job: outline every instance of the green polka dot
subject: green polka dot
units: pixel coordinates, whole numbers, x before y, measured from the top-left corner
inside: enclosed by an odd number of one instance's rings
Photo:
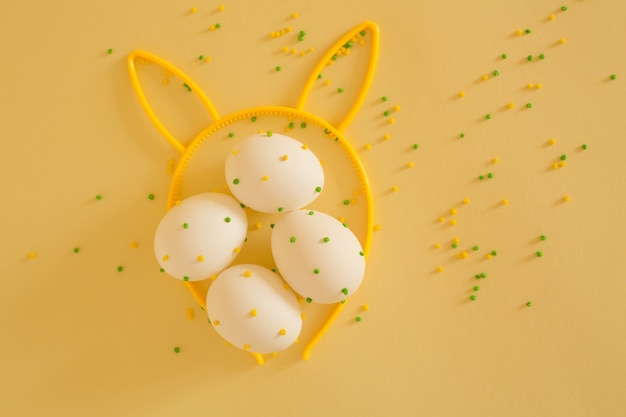
[[[183,279],[186,283],[187,282],[189,281],[189,277],[188,276],[184,276]]]
[[[297,242],[296,241],[296,237],[295,236],[291,236],[290,238],[290,242],[293,243]]]
[[[239,184],[240,180],[236,178],[233,180],[233,184],[235,185]]]
[[[314,274],[319,274],[320,270],[317,268],[316,267],[313,271]]]
[[[180,353],[180,347],[174,347],[173,351],[177,354]]]
[[[230,223],[231,222],[231,218],[230,217],[226,217],[225,219],[224,217],[224,221],[227,223]]]
[[[148,197],[149,200],[154,200],[155,198],[154,194],[149,194]]]

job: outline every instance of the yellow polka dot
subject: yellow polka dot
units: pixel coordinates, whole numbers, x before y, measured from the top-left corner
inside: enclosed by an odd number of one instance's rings
[[[375,226],[374,224],[373,230],[375,231],[379,231],[381,230],[381,226],[380,224],[376,224]]]
[[[223,11],[225,10],[225,6],[224,5],[220,5],[218,8],[219,11]]]
[[[513,109],[515,106],[516,105],[512,102],[510,102],[507,104],[507,108],[509,109]]]
[[[357,204],[358,200],[356,198],[352,198],[350,201],[350,204],[354,205]]]
[[[35,259],[37,255],[36,252],[32,251],[33,252],[29,252],[28,257],[30,259]]]
[[[269,176],[265,175],[262,177],[263,182],[264,181],[268,181],[269,180]]]
[[[454,237],[452,240],[453,243],[459,243],[460,241],[461,240],[457,237]]]
[[[213,322],[214,326],[218,326],[220,325],[220,321],[218,320],[214,320]]]
[[[308,145],[307,144],[303,144],[301,148],[304,150],[307,150],[308,149]]]
[[[238,253],[239,253],[241,249],[239,247],[235,247],[233,250],[233,252]]]
[[[449,224],[453,226],[457,225],[457,220],[455,219],[451,219],[449,223],[451,223]]]
[[[365,149],[367,150],[371,150],[372,149],[372,145],[368,143],[368,144],[365,145]]]
[[[272,358],[276,358],[278,356],[278,352],[272,352],[271,355]]]
[[[438,219],[439,222],[441,223],[445,221],[445,217],[444,216],[440,216]]]
[[[212,275],[210,278],[211,281],[215,281],[217,279],[217,275]]]
[[[410,168],[414,167],[415,163],[414,165],[414,162],[410,161],[407,163],[407,167]]]
[[[567,166],[567,162],[565,161],[560,161],[559,164],[560,167],[565,167]]]
[[[436,272],[440,272],[439,273],[443,272],[444,268],[441,266],[439,266],[436,268]]]
[[[306,319],[306,314],[305,313],[301,313],[301,319],[304,320]]]
[[[386,140],[390,140],[391,139],[391,135],[388,133],[387,133],[382,137]]]
[[[197,258],[198,261],[200,262],[204,262],[205,258],[203,255],[199,255]]]
[[[191,308],[187,308],[186,311],[186,316],[188,320],[193,320],[194,316],[194,310]]]
[[[400,107],[399,105],[395,105],[393,109],[395,112],[399,112],[401,108]]]
[[[391,117],[388,119],[389,124],[390,123],[391,124],[395,123],[395,118]]]
[[[457,210],[456,208],[452,208],[451,210],[450,208],[450,212],[452,215],[456,215],[457,214]]]
[[[439,249],[441,246],[441,244],[439,243],[435,243],[434,246],[435,249]]]
[[[464,198],[463,200],[463,204],[468,205],[466,204],[470,204],[470,202],[471,202],[469,198]]]
[[[509,204],[509,200],[508,199],[504,199],[501,201],[502,205],[507,205]]]
[[[459,97],[461,98],[465,97],[465,93],[464,91],[460,91],[458,94]]]
[[[130,245],[130,247],[134,249],[138,247],[138,243],[136,242],[131,242]]]
[[[197,12],[197,8],[196,7],[192,7],[190,11],[191,13],[195,13]]]
[[[549,20],[552,21],[554,21],[556,17],[554,16],[556,15],[552,14],[549,16]]]
[[[251,277],[251,271],[247,270],[244,273],[244,277],[249,278],[247,277]]]
[[[543,86],[541,83],[537,83],[535,86],[537,89],[541,89]]]
[[[281,157],[281,161],[287,161],[288,159],[288,155],[286,154]]]
[[[286,328],[285,330],[284,328],[279,330],[279,334],[284,336],[285,335],[287,334]]]
[[[239,153],[237,149],[233,149],[232,152],[233,155],[238,155],[238,153]]]
[[[323,83],[327,86],[331,85],[331,81],[329,80],[327,80]]]
[[[549,141],[549,145],[555,145],[556,143],[556,139],[552,138]]]
[[[257,315],[257,311],[256,309],[252,309],[249,313],[250,316],[252,317],[256,317]]]
[[[395,184],[392,188],[392,191],[395,192],[399,191],[399,187],[396,185]]]
[[[561,38],[559,41],[560,44],[564,44],[566,43],[566,39],[565,38]]]
[[[243,348],[245,351],[249,351],[251,347],[250,346],[249,344],[245,344],[244,343]]]
[[[286,52],[285,53],[289,51],[289,48],[287,46],[283,46],[281,49],[282,52]]]
[[[461,253],[461,258],[466,259],[467,259],[469,255],[468,254],[468,253],[464,251],[464,252]]]
[[[569,202],[570,201],[570,197],[569,195],[565,195],[563,198],[564,203],[565,202]]]
[[[169,256],[168,255],[164,255],[162,259],[163,261],[167,261],[169,260]]]
[[[210,56],[206,56],[204,60],[204,61],[208,63],[209,62],[211,62],[211,58]]]
[[[176,207],[177,206],[181,205],[182,201],[181,200],[177,200],[175,203]]]
[[[369,305],[367,304],[363,304],[362,306],[362,310],[364,311],[368,311],[369,309]]]
[[[261,229],[262,228],[262,224],[261,222],[257,222],[255,225],[256,230],[257,229]]]
[[[483,81],[487,81],[489,78],[490,77],[486,74],[481,77]]]
[[[555,170],[559,168],[559,164],[556,162],[555,161],[552,165],[552,169]]]
[[[492,255],[491,253],[488,253],[485,255],[486,259],[490,260],[488,259],[492,259]]]
[[[534,84],[530,83],[528,85],[527,83],[527,88],[532,89],[535,87]]]
[[[515,33],[516,33],[517,36],[521,36],[524,32],[520,29],[517,29]]]
[[[498,164],[499,162],[499,158],[495,157],[492,159],[492,163],[494,164]]]

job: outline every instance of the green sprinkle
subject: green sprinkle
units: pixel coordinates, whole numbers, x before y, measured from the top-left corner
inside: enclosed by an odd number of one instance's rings
[[[243,210],[244,209],[246,208],[245,204],[241,203],[240,202],[240,206]]]
[[[364,252],[362,251],[360,251],[359,254],[360,256],[364,256]]]
[[[475,297],[477,296],[472,294],[469,298],[471,301],[475,301],[477,297]]]
[[[366,32],[365,31],[361,31],[360,34],[361,36],[365,36],[366,34]]]
[[[528,55],[527,59],[528,61],[532,61],[533,60],[533,56],[532,55]]]
[[[315,188],[315,191],[319,193],[320,192],[322,191],[322,188],[318,186],[318,187]]]
[[[178,347],[174,347],[173,351],[177,354],[180,353],[180,348]]]
[[[280,72],[282,68],[280,67],[282,66],[276,66],[275,69],[277,72]]]
[[[295,236],[291,236],[290,238],[290,242],[293,243],[297,242],[296,241],[296,237]]]
[[[474,250],[472,251],[478,251],[479,249],[480,248],[476,245],[474,245],[472,249]]]
[[[612,79],[610,80],[614,80],[618,77],[617,76],[616,74],[611,74],[610,78]]]
[[[544,54],[540,54],[539,57],[539,58],[543,60],[544,58],[545,60],[545,55]]]
[[[257,117],[256,116],[252,116],[251,120],[252,122],[256,122],[257,121]]]
[[[234,186],[235,185],[239,184],[240,180],[239,182],[239,179],[235,178],[233,181]]]
[[[312,215],[310,216],[314,215],[314,211],[310,211],[309,210],[308,215]]]
[[[464,132],[463,134],[462,132],[460,135],[460,138],[464,138],[465,136]]]
[[[419,146],[418,146],[417,142],[416,144],[413,144],[413,149],[416,150],[417,150]]]
[[[76,247],[73,249],[74,253],[79,253],[80,249],[79,247]]]
[[[319,79],[321,79],[323,77],[322,73],[319,73],[317,77]]]
[[[122,267],[124,266],[118,266],[117,269],[118,272],[122,272],[124,268]]]
[[[316,267],[313,271],[314,274],[319,274],[320,270],[317,268]]]
[[[334,55],[330,58],[334,61],[337,60],[337,56],[335,55]]]
[[[155,198],[154,194],[149,194],[148,197],[149,200],[154,200]]]
[[[223,26],[219,23],[217,23],[215,26],[216,29],[219,29]]]
[[[188,276],[184,276],[183,279],[186,283],[187,282],[189,281],[189,277]]]
[[[390,114],[390,112],[388,111],[384,111],[383,113],[384,117],[388,117]]]
[[[485,119],[489,120],[490,118],[491,120],[491,114],[486,114]]]
[[[349,290],[346,288],[344,288],[341,290],[344,295],[348,295]]]
[[[235,136],[234,132],[230,132],[228,135],[229,138],[233,138]]]
[[[567,11],[568,9],[568,7],[566,6],[562,6],[561,9],[563,11]]]
[[[344,89],[342,88],[338,88],[337,91],[339,93],[343,93],[344,91]]]
[[[291,122],[289,124],[289,128],[292,129],[295,127],[295,123]]]
[[[109,54],[109,55],[113,53],[113,49],[112,48],[108,48],[110,49],[107,49],[107,54]]]
[[[542,257],[543,255],[544,254],[540,251],[537,251],[536,253],[537,257]]]
[[[457,248],[458,246],[458,244],[456,243],[452,243],[451,247],[453,248]]]
[[[304,122],[302,122],[300,126],[302,128],[306,128],[307,126],[308,125]]]
[[[203,61],[205,57],[203,56],[205,55],[199,55],[198,59],[202,61],[202,59]]]
[[[567,159],[567,155],[566,154],[562,154],[560,157],[561,160],[565,160]]]
[[[527,103],[526,106],[527,108],[531,108],[532,106],[532,104],[531,103]]]
[[[227,223],[230,223],[231,222],[231,218],[230,217],[226,217],[225,219],[224,217],[224,221]]]
[[[266,133],[267,137],[271,137],[273,136],[273,132],[268,130]]]
[[[501,55],[502,59],[507,59],[507,54],[504,53]]]
[[[186,83],[183,83],[184,88],[185,88],[189,91],[187,92],[192,92],[192,90],[190,86]]]
[[[280,212],[284,211],[283,210],[283,207],[278,207],[277,211]]]
[[[306,302],[309,303],[313,302],[312,301],[312,299],[310,298],[306,298]]]
[[[490,172],[487,174],[488,179],[489,177],[491,180],[494,176],[494,174]]]
[[[330,240],[330,238],[328,237],[324,237],[323,240],[325,243],[329,242]]]
[[[484,279],[485,278],[487,277],[486,272],[485,274],[484,272],[480,274],[480,277]]]
[[[540,240],[545,241],[547,239],[546,235],[541,235],[540,238]]]
[[[492,256],[497,256],[497,251],[495,250],[494,249],[491,253]]]
[[[493,76],[498,76],[500,74],[498,70],[494,70],[493,72]]]
[[[580,147],[584,150],[588,149],[587,148],[587,145],[585,144],[584,144]]]
[[[270,228],[272,228],[272,230],[275,226],[275,225],[273,222],[271,225],[270,223]]]
[[[475,279],[480,279],[481,278],[480,274],[475,274]]]
[[[526,34],[530,34],[531,32],[531,30],[527,28],[525,31]]]
[[[102,195],[97,194],[95,198],[97,199],[95,200],[102,200],[103,196],[102,198]]]
[[[480,287],[476,285],[476,286],[473,287],[474,292],[475,291],[479,291]]]
[[[356,322],[361,322],[361,320],[362,320],[360,316],[356,316],[356,319],[355,317]]]
[[[480,181],[484,180],[485,177],[482,175],[481,174],[478,178],[480,179],[478,180],[482,180]]]
[[[164,268],[160,268],[159,270],[161,273],[165,272]]]
[[[350,203],[350,201],[348,200],[344,200],[343,203],[345,205],[349,205]]]
[[[526,304],[527,307],[532,307],[532,302],[530,301],[529,300]]]
[[[381,100],[384,102],[385,102],[389,99],[385,96],[382,96]]]

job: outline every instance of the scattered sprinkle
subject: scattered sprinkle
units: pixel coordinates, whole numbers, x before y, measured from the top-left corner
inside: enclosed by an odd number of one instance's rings
[[[526,304],[527,307],[532,307],[532,302],[530,301],[529,300]]]
[[[176,354],[180,353],[181,350],[180,347],[176,346],[176,348],[175,346],[173,350]]]
[[[536,254],[537,257],[542,257],[543,255],[542,251],[537,251]]]
[[[477,297],[475,297],[477,296],[473,294],[472,295],[471,294],[469,298],[471,301],[475,301]]]
[[[507,199],[503,199],[501,203],[503,204],[501,205],[507,205],[509,204],[509,200]]]
[[[74,253],[78,253],[80,252],[80,248],[79,247],[75,247],[73,250]]]
[[[109,54],[109,55],[113,53],[113,49],[112,48],[108,48],[110,49],[107,49],[107,54]]]
[[[610,80],[614,80],[618,77],[617,76],[616,74],[611,74],[610,78],[612,79]]]
[[[153,194],[149,194],[148,197],[149,200],[153,200],[155,199],[155,195]]]
[[[118,266],[117,269],[118,272],[122,272],[124,268],[122,267],[124,266]]]
[[[444,270],[442,266],[438,266],[436,269],[436,272],[440,273],[444,271],[442,270]]]

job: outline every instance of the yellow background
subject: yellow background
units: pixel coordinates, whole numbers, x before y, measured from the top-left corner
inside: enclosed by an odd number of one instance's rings
[[[626,3],[618,0],[434,1],[232,1],[217,2],[139,1],[84,2],[65,0],[50,2],[4,2],[0,7],[1,101],[0,330],[0,416],[176,416],[191,415],[266,416],[377,415],[474,416],[620,416],[626,408],[626,283],[624,272],[625,134],[626,57],[624,53]],[[126,54],[141,47],[179,66],[203,88],[223,116],[246,107],[270,104],[294,105],[304,81],[319,58],[344,33],[365,19],[377,22],[381,30],[381,49],[376,76],[361,111],[346,133],[362,158],[374,191],[376,231],[364,284],[307,362],[301,360],[302,342],[258,367],[249,355],[222,342],[180,282],[160,274],[151,249],[153,232],[164,211],[169,181],[166,164],[178,155],[150,124],[132,91],[125,63]],[[180,138],[191,138],[210,122],[200,107],[180,92],[154,101]],[[281,46],[315,49],[303,57],[282,53]],[[291,25],[295,32],[273,40],[269,33]],[[399,104],[393,125],[381,113]],[[315,311],[303,324],[309,328],[325,311]],[[551,169],[562,153],[567,155],[567,167]],[[335,112],[331,95],[326,95],[330,119]],[[477,177],[490,171],[495,177],[481,182]],[[296,40],[298,30],[307,31],[303,43]],[[195,319],[187,320],[186,309],[194,308]],[[518,37],[514,31],[528,28],[532,32]],[[211,62],[198,62],[200,53],[211,57]],[[460,238],[458,249],[450,248],[454,237]],[[454,256],[467,250],[467,260]],[[497,249],[491,261],[484,255]]]

